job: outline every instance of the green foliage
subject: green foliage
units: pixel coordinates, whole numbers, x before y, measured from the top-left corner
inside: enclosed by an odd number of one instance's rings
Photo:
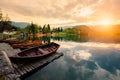
[[[42,32],[43,34],[47,32],[46,25],[44,25],[42,29]]]
[[[50,33],[51,31],[50,25],[48,23],[47,28],[47,32]]]
[[[74,28],[66,28],[68,29],[64,29],[63,32],[67,34],[75,34],[76,33]]]
[[[51,33],[51,29],[49,23],[48,25],[44,25],[42,29],[42,33],[44,34],[47,33]]]
[[[26,26],[25,29],[26,33],[33,34],[38,33],[39,32],[39,28],[37,24],[35,24],[31,23],[31,24]]]
[[[31,24],[26,26],[24,30],[27,34],[32,34],[33,39],[32,37],[33,41],[35,38],[35,34],[38,33],[39,33],[39,28],[37,24],[35,24],[31,23]],[[29,38],[30,40],[30,36],[28,36]]]
[[[59,28],[53,28],[52,32],[56,33],[61,32],[63,31],[62,27],[57,27]]]
[[[39,32],[42,33],[42,28],[43,27],[39,26]]]

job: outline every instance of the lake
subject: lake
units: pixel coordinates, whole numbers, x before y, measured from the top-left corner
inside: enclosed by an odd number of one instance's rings
[[[57,43],[61,45],[58,51],[59,52],[61,52],[65,55],[52,62],[43,68],[32,75],[26,78],[25,80],[120,80],[120,63],[119,65],[120,57],[120,45],[117,41],[117,43],[111,42],[106,42],[92,41],[88,39],[84,38],[84,39],[75,38],[71,37],[64,39],[60,37],[60,38],[45,39],[49,42],[52,41]]]

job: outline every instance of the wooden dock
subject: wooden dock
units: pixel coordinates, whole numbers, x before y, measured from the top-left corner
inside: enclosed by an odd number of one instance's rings
[[[23,78],[24,78],[30,75],[39,69],[40,69],[51,62],[60,57],[63,56],[63,53],[56,53],[52,55],[45,58],[41,60],[42,59],[29,63],[21,63],[23,64],[18,63],[14,64],[16,63],[12,63],[15,70],[14,71],[14,72],[18,77]]]
[[[8,56],[14,55],[16,53],[20,51],[21,50],[15,50],[11,48],[12,47],[7,44],[3,43],[1,43],[0,46],[3,46],[1,47],[0,48],[0,52],[1,50],[0,55],[1,55],[0,57],[1,57],[0,61],[1,59],[2,63],[0,63],[1,67],[0,65],[1,69],[4,68],[3,64],[7,64],[5,66],[7,67],[7,71],[5,69],[0,75],[0,76],[3,75],[7,78],[4,79],[7,80],[18,80],[22,79],[22,80],[26,77],[32,74],[38,70],[45,66],[56,59],[64,55],[62,54],[64,53],[60,53],[56,52],[56,53],[51,55],[47,57],[46,58],[31,62],[27,63],[22,62],[24,63],[14,63],[9,60]],[[4,72],[8,72],[7,73],[5,76],[4,73]],[[8,67],[10,69],[10,73],[8,69]]]

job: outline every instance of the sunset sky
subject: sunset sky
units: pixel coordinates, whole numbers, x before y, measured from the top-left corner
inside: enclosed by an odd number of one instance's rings
[[[46,24],[59,25],[66,26],[80,24],[101,24],[99,23],[107,24],[111,23],[111,24],[115,23],[119,23],[120,21],[120,0],[1,0],[0,3],[0,7],[5,17],[5,13],[6,15],[7,13],[12,21],[23,22],[28,22],[30,23],[32,21],[40,25]]]

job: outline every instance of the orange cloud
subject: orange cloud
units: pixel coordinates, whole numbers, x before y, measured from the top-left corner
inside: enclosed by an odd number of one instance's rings
[[[49,23],[54,24],[65,24],[69,25],[71,20],[75,22],[71,22],[71,24],[85,23],[96,21],[96,23],[98,19],[99,21],[102,16],[104,18],[105,15],[111,15],[109,16],[117,20],[115,21],[119,21],[119,20],[120,16],[119,17],[120,11],[119,12],[120,5],[119,7],[120,0],[71,0],[59,0],[61,1],[55,0],[21,0],[10,0],[12,1],[6,0],[1,0],[0,3],[0,7],[4,13],[8,14],[11,19],[11,20],[16,21],[32,22],[31,21],[35,22],[39,24],[45,24]],[[54,20],[60,20],[56,22]],[[53,23],[54,22],[56,23]]]

